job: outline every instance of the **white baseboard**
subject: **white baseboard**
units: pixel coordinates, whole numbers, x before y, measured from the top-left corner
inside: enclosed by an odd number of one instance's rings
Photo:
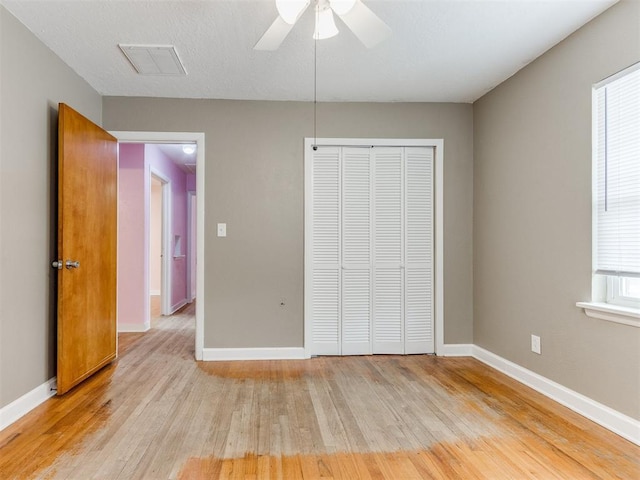
[[[444,344],[437,353],[438,356],[458,357],[467,356],[473,356],[473,349],[474,345],[470,344]]]
[[[55,395],[56,391],[56,378],[54,377],[45,382],[11,403],[0,409],[0,431],[4,429],[38,406],[51,397]]]
[[[170,307],[171,309],[170,314],[173,314],[188,303],[186,298],[182,300],[175,304]]]
[[[150,324],[147,320],[144,324],[140,324],[118,323],[117,326],[117,333],[124,333],[145,332],[150,329]]]
[[[551,380],[516,364],[478,346],[473,344],[473,357],[524,384],[626,439],[640,446],[640,421],[634,419]]]
[[[279,360],[302,359],[306,359],[304,347],[276,347],[274,348],[203,348],[203,361],[247,360]]]
[[[161,295],[161,291],[159,290],[150,290],[150,296],[159,296]]]

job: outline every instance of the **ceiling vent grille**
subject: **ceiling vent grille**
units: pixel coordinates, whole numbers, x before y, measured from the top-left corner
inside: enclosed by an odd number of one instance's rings
[[[156,75],[173,76],[186,75],[187,73],[182,63],[179,58],[174,46],[170,45],[131,45],[119,44],[118,46],[140,76],[141,75]]]

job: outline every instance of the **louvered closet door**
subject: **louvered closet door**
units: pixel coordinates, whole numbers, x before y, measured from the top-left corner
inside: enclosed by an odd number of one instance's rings
[[[403,221],[403,152],[401,147],[390,147],[388,148],[374,148],[372,152],[374,175],[373,189],[374,213],[373,238],[373,313],[372,317],[373,337],[373,353],[382,354],[404,354],[403,265],[403,248],[404,244]]]
[[[340,246],[340,188],[340,148],[321,148],[314,152],[312,171],[311,211],[313,216],[311,231],[311,255],[312,269],[311,284],[306,287],[311,289],[310,300],[312,304],[310,308],[312,319],[312,354],[317,355],[340,355],[340,295],[341,291]]]
[[[433,148],[407,147],[405,151],[405,308],[405,353],[434,353],[433,310],[433,161]]]
[[[305,286],[308,310],[311,314],[311,354],[316,355],[391,354],[434,353],[433,304],[433,179],[434,149],[419,147],[321,147],[312,154],[311,181],[307,183],[310,193],[306,198],[311,216],[307,261],[311,257],[311,273]]]
[[[371,185],[370,148],[343,148],[342,153],[342,298],[342,355],[371,354],[371,219],[371,208],[370,193]]]

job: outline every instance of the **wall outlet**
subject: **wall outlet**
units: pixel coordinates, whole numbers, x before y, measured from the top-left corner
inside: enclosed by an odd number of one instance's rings
[[[540,337],[535,335],[531,335],[531,351],[537,354],[541,354],[541,341]]]

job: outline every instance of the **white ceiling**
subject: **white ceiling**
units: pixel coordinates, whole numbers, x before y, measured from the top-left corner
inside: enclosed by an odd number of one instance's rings
[[[3,5],[102,95],[271,100],[314,100],[314,80],[313,9],[308,8],[278,51],[273,52],[254,51],[253,46],[277,16],[274,0],[127,1],[0,0]],[[317,43],[317,101],[344,101],[471,102],[477,99],[616,2],[611,0],[365,0],[365,4],[390,26],[393,32],[391,38],[371,50],[366,49],[337,17],[340,35]],[[119,44],[174,44],[189,74],[184,77],[138,76],[118,48]]]

